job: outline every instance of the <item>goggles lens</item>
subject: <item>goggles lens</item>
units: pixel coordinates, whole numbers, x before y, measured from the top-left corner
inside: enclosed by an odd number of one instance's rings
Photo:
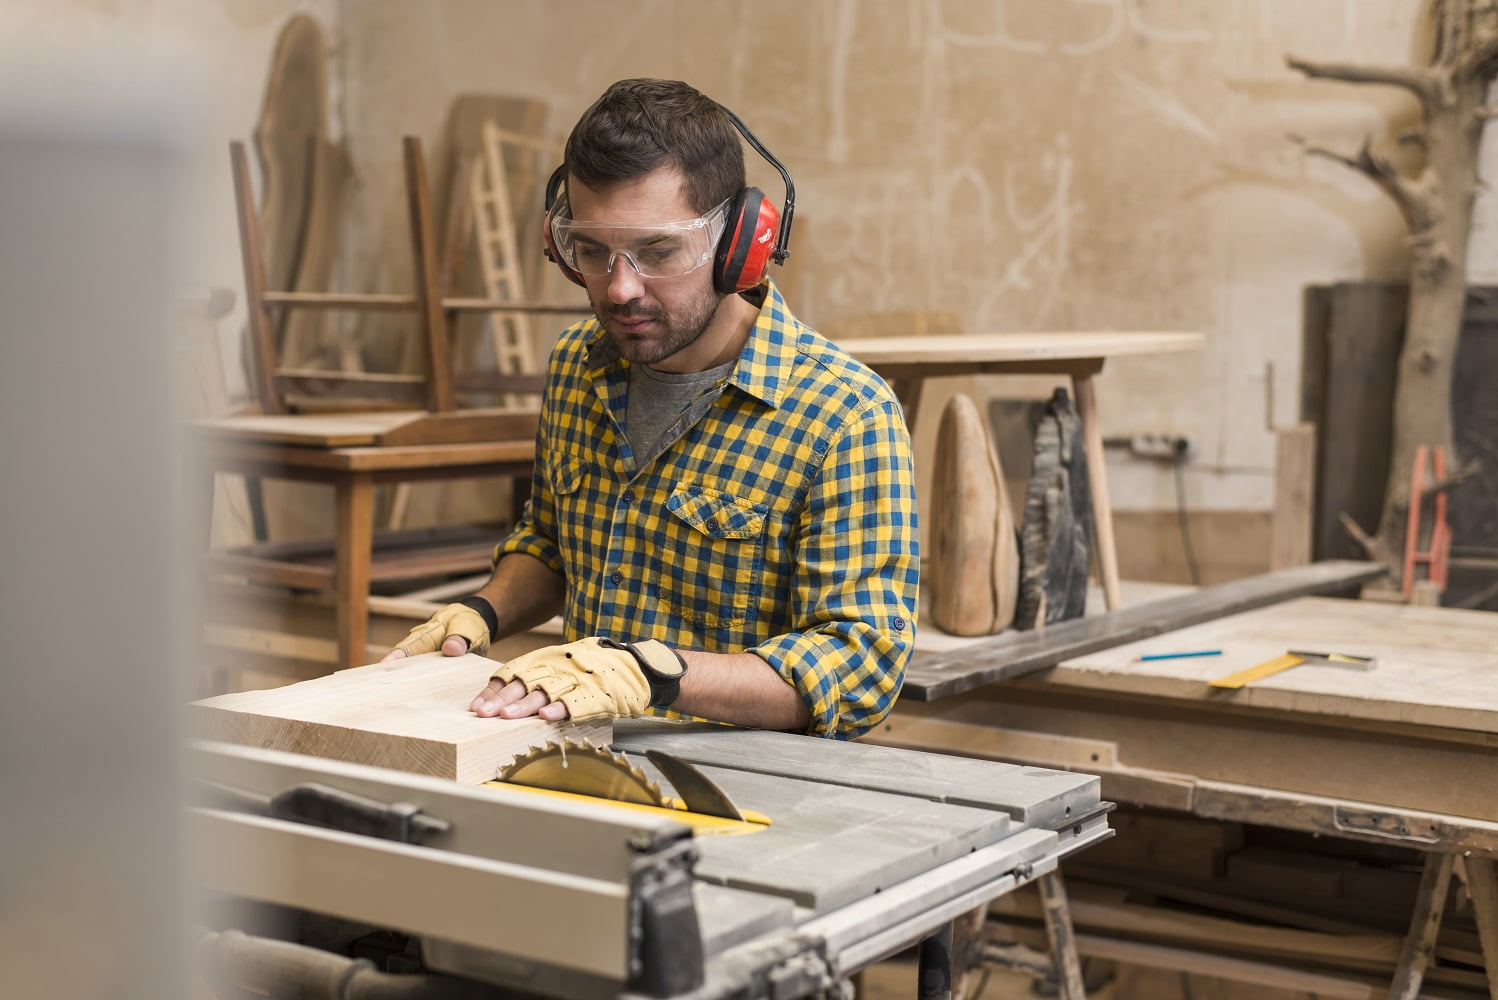
[[[599,277],[611,274],[618,260],[624,259],[644,278],[669,278],[691,273],[711,260],[723,231],[729,201],[725,200],[706,214],[693,219],[657,224],[594,222],[572,219],[565,204],[551,217],[552,241],[566,265],[585,276]]]

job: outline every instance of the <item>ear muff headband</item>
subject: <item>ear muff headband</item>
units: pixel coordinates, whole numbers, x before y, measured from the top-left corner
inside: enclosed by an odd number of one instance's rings
[[[732,111],[719,105],[743,138],[780,173],[786,190],[783,207],[779,212],[757,187],[745,187],[727,211],[724,230],[715,252],[713,278],[716,289],[725,294],[747,290],[761,283],[770,263],[783,264],[790,254],[788,244],[794,209],[794,185],[787,170]],[[566,203],[562,188],[567,176],[564,163],[554,170],[546,184],[543,219],[544,253],[574,284],[585,285],[584,276],[566,264],[555,246],[551,229],[552,216]]]

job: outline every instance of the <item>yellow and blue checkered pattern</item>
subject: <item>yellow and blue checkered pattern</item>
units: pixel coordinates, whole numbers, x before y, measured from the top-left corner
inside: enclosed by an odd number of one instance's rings
[[[646,468],[639,468],[622,431],[628,368],[594,318],[564,330],[549,360],[532,497],[516,530],[496,547],[496,559],[510,552],[527,552],[566,577],[567,595],[563,618],[568,642],[595,634],[629,642],[652,638],[683,649],[757,653],[794,686],[810,708],[813,734],[852,739],[882,721],[898,694],[914,638],[918,581],[918,531],[910,441],[898,402],[879,376],[792,316],[773,282],[766,280],[760,316],[735,368],[699,419]]]

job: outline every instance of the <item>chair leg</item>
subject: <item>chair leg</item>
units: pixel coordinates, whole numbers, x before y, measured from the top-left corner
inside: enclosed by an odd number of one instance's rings
[[[1097,566],[1107,610],[1113,610],[1121,606],[1119,574],[1110,499],[1108,490],[1102,433],[1099,421],[1095,389],[1091,375],[1074,375],[1072,379],[1079,420],[1082,426],[1094,518]]]
[[[336,576],[335,581],[338,654],[342,669],[367,663],[368,601],[371,578],[373,530],[374,484],[368,476],[355,476],[336,485]]]

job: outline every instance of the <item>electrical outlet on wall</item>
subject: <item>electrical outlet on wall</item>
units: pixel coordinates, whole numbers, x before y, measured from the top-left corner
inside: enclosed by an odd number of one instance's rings
[[[1126,449],[1133,457],[1175,462],[1186,456],[1191,451],[1191,442],[1186,436],[1157,433],[1144,433],[1130,436],[1104,439],[1105,447]]]

